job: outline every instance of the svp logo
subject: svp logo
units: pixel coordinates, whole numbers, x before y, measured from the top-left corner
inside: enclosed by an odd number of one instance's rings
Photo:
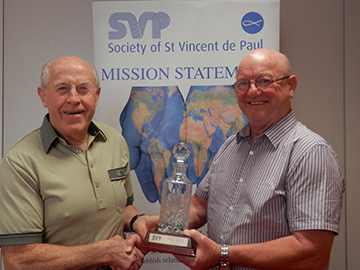
[[[161,12],[144,12],[137,20],[136,16],[129,12],[117,12],[112,14],[109,18],[109,26],[116,31],[109,31],[109,40],[119,40],[123,38],[127,35],[127,25],[128,25],[133,39],[140,39],[143,37],[146,26],[150,20],[152,24],[152,39],[161,39],[161,31],[169,26],[170,22],[170,18],[167,13]],[[125,21],[127,24],[122,23]]]

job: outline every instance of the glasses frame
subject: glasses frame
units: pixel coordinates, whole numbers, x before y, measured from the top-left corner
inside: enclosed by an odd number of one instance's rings
[[[255,85],[257,89],[262,90],[266,89],[271,87],[273,83],[279,81],[287,79],[291,77],[291,75],[289,75],[278,79],[272,80],[274,79],[269,80],[271,81],[270,85],[265,88],[259,88],[256,82],[257,81],[253,81],[247,80],[249,82],[248,87],[246,90],[239,90],[235,88],[236,81],[232,86],[236,92],[248,92],[250,88],[252,82],[253,84],[254,82],[254,86]],[[245,79],[244,81],[246,81]]]

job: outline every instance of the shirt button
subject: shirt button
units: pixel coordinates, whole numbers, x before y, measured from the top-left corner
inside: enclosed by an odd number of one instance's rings
[[[75,153],[76,152],[78,154],[82,153],[81,152],[81,150],[80,149],[76,149]]]
[[[229,210],[232,211],[233,209],[232,205],[231,207],[230,205]]]
[[[250,151],[249,154],[252,155],[255,153],[252,151]]]
[[[244,179],[242,178],[240,178],[239,182],[240,180],[240,183],[244,182]]]

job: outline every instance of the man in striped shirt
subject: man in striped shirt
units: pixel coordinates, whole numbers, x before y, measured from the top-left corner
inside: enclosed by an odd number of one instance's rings
[[[219,150],[208,173],[199,186],[191,201],[189,228],[198,228],[208,223],[208,238],[195,230],[188,230],[184,233],[193,238],[197,245],[196,258],[177,256],[178,260],[184,263],[192,269],[209,269],[218,266],[222,269],[327,269],[334,236],[338,234],[343,194],[345,187],[335,152],[323,138],[305,127],[296,118],[290,102],[294,96],[297,85],[297,77],[291,74],[290,64],[286,56],[276,51],[265,49],[259,49],[249,53],[240,63],[234,88],[237,94],[240,108],[250,123],[225,142]]]

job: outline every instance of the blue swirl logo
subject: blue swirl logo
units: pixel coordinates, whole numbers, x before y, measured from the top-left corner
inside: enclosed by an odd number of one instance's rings
[[[264,20],[262,16],[259,13],[255,12],[250,12],[246,14],[243,17],[241,21],[241,25],[244,31],[250,34],[255,34],[261,31],[264,25]]]

